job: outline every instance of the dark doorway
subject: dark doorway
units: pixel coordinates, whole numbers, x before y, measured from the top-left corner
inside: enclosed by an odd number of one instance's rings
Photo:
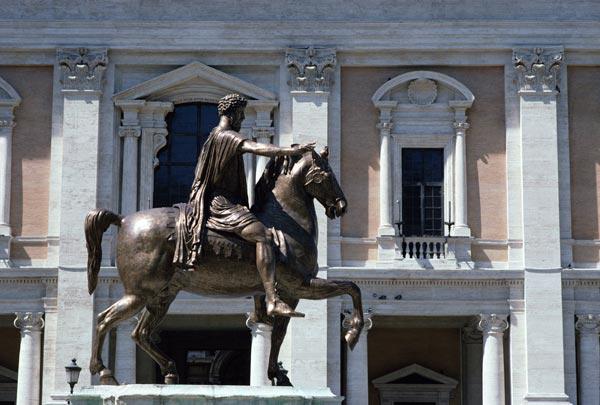
[[[160,333],[160,340],[159,347],[176,362],[181,384],[249,385],[250,379],[250,355],[251,337],[248,330],[209,330],[201,331],[165,330]],[[156,383],[163,383],[160,371],[157,367],[156,374],[157,378]]]

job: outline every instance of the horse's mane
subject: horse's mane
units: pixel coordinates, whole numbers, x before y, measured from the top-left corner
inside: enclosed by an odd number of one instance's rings
[[[266,166],[264,171],[255,187],[255,200],[253,206],[256,207],[262,207],[266,201],[269,194],[271,193],[275,186],[276,182],[280,175],[284,175],[289,174],[294,166],[301,158],[297,156],[278,156],[270,159]]]

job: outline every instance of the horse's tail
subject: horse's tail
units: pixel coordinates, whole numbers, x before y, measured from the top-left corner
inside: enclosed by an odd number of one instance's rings
[[[95,291],[97,285],[101,262],[102,254],[102,249],[101,244],[103,234],[108,228],[112,224],[120,227],[122,218],[121,216],[105,209],[96,209],[89,212],[86,216],[84,226],[85,230],[86,244],[88,255],[87,269],[88,283],[88,291],[90,295]]]

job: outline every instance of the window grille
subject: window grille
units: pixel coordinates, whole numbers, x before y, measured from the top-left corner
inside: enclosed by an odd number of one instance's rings
[[[217,104],[196,102],[176,105],[174,111],[168,115],[166,120],[168,129],[167,144],[158,154],[160,164],[155,171],[154,180],[154,207],[163,207],[187,201],[189,196],[191,185],[193,181],[195,168],[200,151],[212,129],[218,124]]]

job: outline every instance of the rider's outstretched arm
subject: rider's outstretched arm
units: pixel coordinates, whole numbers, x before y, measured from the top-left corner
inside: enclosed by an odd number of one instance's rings
[[[272,144],[265,144],[259,143],[249,140],[244,140],[241,146],[242,153],[252,153],[258,155],[270,157],[281,156],[287,156],[300,155],[315,148],[315,142],[291,147],[279,147]]]

